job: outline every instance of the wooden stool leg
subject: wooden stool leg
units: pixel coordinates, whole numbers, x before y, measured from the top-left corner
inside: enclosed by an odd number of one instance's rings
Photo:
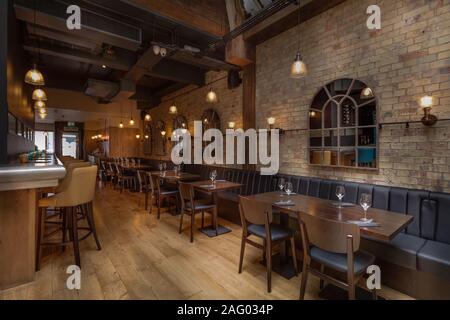
[[[78,232],[77,219],[76,210],[72,207],[73,208],[69,208],[69,216],[71,217],[72,229],[73,245],[75,260],[75,264],[79,266],[81,269],[81,261],[79,247]]]
[[[93,212],[93,207],[92,202],[88,204],[87,205],[87,217],[88,223],[95,240],[98,250],[101,251],[102,249],[97,233],[94,219]]]

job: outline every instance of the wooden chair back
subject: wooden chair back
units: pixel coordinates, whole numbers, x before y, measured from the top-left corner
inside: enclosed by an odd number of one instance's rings
[[[267,203],[260,202],[253,200],[240,196],[240,208],[241,220],[243,225],[247,225],[247,222],[257,225],[264,225],[267,223],[272,223],[273,219],[272,205]]]
[[[307,214],[300,214],[300,224],[304,245],[307,246],[306,250],[309,250],[309,243],[323,250],[335,253],[341,253],[343,254],[348,253],[348,240],[350,236],[353,240],[352,248],[354,252],[358,251],[360,246],[360,229],[358,225],[342,222],[328,220]]]

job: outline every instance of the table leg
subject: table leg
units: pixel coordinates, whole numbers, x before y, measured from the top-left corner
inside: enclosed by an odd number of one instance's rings
[[[231,232],[232,230],[220,225],[218,225],[218,210],[216,210],[215,214],[212,215],[212,221],[211,226],[204,228],[200,229],[200,233],[201,232],[205,234],[209,237],[214,237],[222,235]],[[215,193],[212,193],[213,202],[217,207],[218,205],[218,196],[216,192],[214,192]],[[218,226],[217,230],[217,234],[215,226],[217,222]]]

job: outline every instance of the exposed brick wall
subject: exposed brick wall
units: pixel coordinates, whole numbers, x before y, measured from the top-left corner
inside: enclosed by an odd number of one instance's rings
[[[187,118],[189,131],[194,135],[194,121],[200,121],[205,110],[212,108],[217,112],[221,120],[222,131],[228,127],[228,123],[232,121],[236,123],[236,128],[241,128],[243,120],[242,115],[242,85],[235,89],[229,90],[227,86],[227,72],[209,72],[206,76],[206,83],[214,82],[211,86],[218,96],[218,102],[214,104],[206,103],[206,96],[211,87],[198,88],[190,86],[164,97],[160,106],[151,110],[152,122],[154,125],[159,119],[165,122],[167,133],[167,137],[171,137],[173,130],[173,122],[176,116],[169,114],[169,108],[175,102],[178,109],[178,115],[182,115]],[[161,144],[154,140],[153,145],[153,154],[147,158],[169,160],[172,143],[167,141],[165,156],[161,155]],[[156,130],[154,130],[154,139],[158,139]]]
[[[274,115],[277,119],[277,126],[285,129],[308,128],[308,110],[314,96],[323,85],[338,78],[348,77],[362,80],[373,88],[378,100],[380,122],[406,121],[421,120],[422,114],[417,102],[422,95],[432,94],[437,102],[432,112],[442,118],[450,118],[450,0],[404,0],[400,1],[384,0],[348,0],[340,5],[308,21],[301,25],[301,51],[309,70],[308,78],[301,80],[289,79],[289,69],[297,49],[298,28],[292,29],[258,46],[257,55],[257,126],[266,128],[266,118]],[[420,124],[414,124],[408,129],[401,125],[385,127],[380,132],[379,171],[371,172],[360,170],[319,168],[308,165],[308,133],[304,131],[292,132],[281,138],[281,172],[292,174],[360,181],[450,192],[450,122],[441,122],[433,128],[426,128]],[[366,26],[366,9],[371,4],[378,4],[382,11],[382,29],[378,31],[369,31]]]

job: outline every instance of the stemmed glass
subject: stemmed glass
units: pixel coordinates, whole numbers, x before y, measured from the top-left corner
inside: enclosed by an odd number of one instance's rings
[[[340,201],[339,206],[339,208],[341,208],[343,207],[342,202],[345,196],[345,187],[343,186],[338,186],[336,189],[336,196],[339,200]]]
[[[368,209],[372,206],[372,196],[369,194],[364,193],[366,194],[361,194],[360,199],[360,204],[364,211],[364,217],[360,220],[363,222],[369,222],[372,220],[367,218],[367,213]]]
[[[290,196],[292,194],[293,190],[293,184],[291,182],[287,182],[285,185],[285,190],[287,195]]]
[[[162,163],[163,171],[166,171],[167,169],[167,165],[164,161],[163,165]]]
[[[280,178],[278,182],[278,186],[280,190],[281,194],[283,194],[283,190],[285,187],[285,180],[284,178]]]
[[[163,165],[161,162],[159,165],[159,169],[162,174],[163,169]]]
[[[212,182],[212,185],[215,185],[215,181],[217,177],[217,172],[216,170],[212,170],[210,173],[210,178]]]

